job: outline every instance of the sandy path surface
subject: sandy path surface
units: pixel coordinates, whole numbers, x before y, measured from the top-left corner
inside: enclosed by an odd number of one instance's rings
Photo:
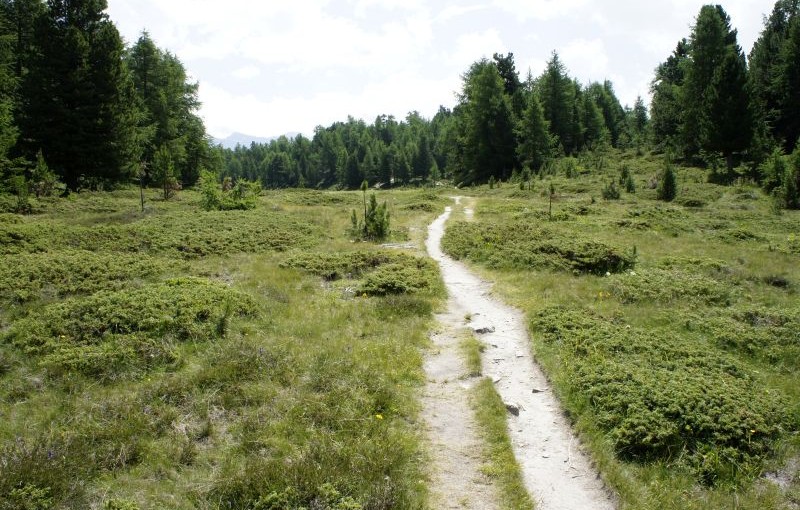
[[[483,444],[479,438],[468,395],[476,380],[465,378],[467,368],[459,348],[460,339],[465,335],[462,316],[450,297],[447,313],[437,315],[441,329],[431,336],[435,348],[428,356],[425,363],[427,382],[424,395],[422,416],[427,425],[428,436],[431,444],[432,509],[462,509],[489,510],[497,508],[497,493],[489,478],[480,471],[483,461]]]
[[[488,348],[483,357],[483,374],[492,379],[502,399],[514,412],[509,414],[509,430],[515,455],[522,469],[526,486],[540,510],[612,510],[615,506],[598,474],[583,451],[549,386],[546,378],[530,354],[530,343],[523,314],[491,296],[491,286],[472,273],[462,264],[443,254],[439,246],[450,211],[449,207],[446,212],[430,225],[426,247],[430,256],[439,263],[450,297],[448,321],[460,321],[463,326],[467,313],[472,319],[470,326],[476,331],[485,331],[478,335]],[[449,421],[454,427],[459,418],[455,414]],[[472,417],[468,406],[465,416]]]

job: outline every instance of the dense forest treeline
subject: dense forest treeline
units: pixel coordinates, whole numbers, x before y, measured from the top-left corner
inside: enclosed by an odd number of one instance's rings
[[[648,116],[644,101],[639,97],[632,109],[621,106],[610,81],[584,86],[570,76],[555,51],[543,75],[535,79],[530,75],[522,82],[516,69],[513,53],[475,62],[465,74],[458,104],[452,110],[442,106],[432,119],[425,119],[417,112],[410,112],[404,120],[381,114],[370,124],[353,118],[325,127],[318,126],[311,140],[301,135],[291,139],[282,137],[268,144],[254,144],[224,151],[224,174],[229,177],[259,180],[267,187],[322,187],[341,186],[355,190],[365,179],[371,184],[403,184],[431,182],[444,178],[463,184],[486,182],[492,177],[503,181],[525,168],[536,172],[550,159],[600,147],[642,147],[646,142]]]
[[[188,81],[185,69],[177,57],[158,48],[146,32],[130,47],[125,46],[117,29],[106,13],[107,2],[103,0],[3,0],[0,4],[0,167],[5,187],[18,194],[33,183],[39,192],[46,191],[56,177],[71,190],[128,182],[143,176],[145,181],[158,179],[193,185],[201,167],[212,167],[215,154],[198,114],[197,84]]]
[[[520,78],[512,52],[477,61],[466,70],[456,106],[442,107],[430,120],[413,111],[403,119],[380,115],[371,124],[352,118],[316,129],[312,137],[279,138],[273,142],[226,150],[211,144],[198,114],[197,84],[189,81],[179,57],[158,48],[146,32],[128,48],[105,12],[106,0],[1,0],[0,7],[0,168],[4,189],[16,193],[50,191],[57,177],[70,191],[136,181],[168,188],[193,185],[205,169],[223,178],[255,180],[267,187],[356,188],[365,180],[374,185],[430,183],[444,178],[463,185],[509,179],[516,174],[539,171],[555,158],[611,148],[651,149],[667,154],[668,159],[707,165],[716,182],[731,182],[742,175],[759,182],[769,191],[784,193],[800,187],[800,157],[790,158],[800,136],[800,22],[798,0],[778,0],[748,58],[737,43],[737,33],[722,5],[706,5],[699,11],[691,32],[655,71],[650,112],[641,97],[630,107],[621,105],[611,82],[582,84],[571,76],[555,51],[541,76]]]

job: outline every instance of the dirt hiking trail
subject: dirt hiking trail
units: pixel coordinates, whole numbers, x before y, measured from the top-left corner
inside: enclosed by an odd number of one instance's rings
[[[439,317],[445,330],[444,336],[457,336],[447,333],[469,325],[487,347],[483,355],[483,374],[494,381],[496,389],[509,409],[508,423],[515,456],[522,469],[525,485],[537,505],[537,510],[611,510],[615,508],[614,502],[580,445],[549,386],[546,378],[530,354],[530,343],[523,314],[491,296],[491,285],[442,252],[439,244],[452,209],[448,207],[445,212],[429,226],[426,247],[430,256],[439,263],[449,295],[447,314]],[[466,402],[465,383],[456,379],[465,372],[463,366],[448,375],[449,385],[439,385],[434,412],[447,419],[442,424],[428,422],[435,435],[432,439],[434,449],[461,450],[462,456],[479,455],[471,410]],[[443,469],[461,480],[450,480],[447,475],[438,481],[434,475],[434,494],[447,492],[439,483],[458,483],[463,496],[475,499],[477,506],[469,505],[436,507],[441,508],[495,508],[496,504],[479,503],[490,491],[479,491],[484,485],[475,486],[471,470],[480,465],[480,459],[471,458],[466,462],[458,457],[439,459],[434,463],[437,473]],[[426,365],[429,379],[439,380],[437,361],[432,358]],[[426,395],[424,418],[428,421],[430,395]],[[441,426],[452,427],[452,431],[436,431]],[[435,465],[440,462],[448,462],[447,466]],[[443,352],[450,347],[439,346]],[[460,199],[456,198],[456,205],[460,207]]]
[[[463,314],[459,315],[454,306],[448,306],[448,313],[437,315],[440,325],[439,330],[432,335],[433,350],[427,357],[425,364],[427,382],[423,399],[424,408],[422,416],[426,424],[431,447],[432,469],[432,496],[431,507],[437,509],[462,509],[489,510],[497,508],[497,492],[490,479],[481,472],[483,461],[483,444],[480,440],[470,402],[470,391],[477,379],[466,378],[467,368],[460,351],[459,344],[464,335]]]

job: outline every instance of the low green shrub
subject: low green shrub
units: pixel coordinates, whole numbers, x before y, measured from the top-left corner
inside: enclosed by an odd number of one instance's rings
[[[459,222],[449,226],[442,240],[442,248],[450,255],[457,259],[465,259],[486,264],[493,268],[540,269],[556,269],[587,273],[603,274],[607,272],[619,272],[632,268],[635,263],[635,255],[597,241],[577,238],[552,229],[538,227],[525,222],[510,222],[503,224],[483,224]]]
[[[666,304],[678,303],[695,304],[699,303],[712,306],[724,306],[730,304],[735,293],[734,288],[730,285],[704,275],[677,269],[658,269],[654,268],[612,276],[609,280],[610,293],[621,302],[627,304],[646,302]]]
[[[102,291],[85,298],[75,298],[46,307],[42,311],[15,322],[5,335],[5,340],[29,355],[38,356],[41,364],[56,373],[73,371],[90,377],[114,378],[131,369],[145,370],[151,367],[175,362],[176,358],[171,347],[172,342],[212,340],[225,334],[228,320],[233,316],[255,314],[257,309],[253,298],[222,285],[199,279],[184,278],[151,285],[130,291]]]
[[[579,413],[588,405],[596,422],[607,434],[621,458],[639,462],[659,462],[687,467],[705,485],[725,485],[753,479],[761,473],[763,462],[773,454],[777,443],[788,430],[796,429],[784,398],[776,392],[765,392],[760,384],[735,359],[706,348],[695,339],[657,330],[633,328],[619,321],[581,310],[550,308],[537,313],[531,321],[532,329],[541,337],[546,349],[553,349],[562,364],[573,395],[572,411]]]
[[[691,321],[720,348],[754,357],[770,364],[778,370],[786,372],[795,371],[800,367],[800,311],[777,308],[746,307],[718,311],[712,317],[692,315]]]
[[[256,208],[262,189],[260,183],[241,179],[234,184],[227,178],[221,187],[215,175],[209,172],[203,172],[198,183],[201,195],[201,207],[207,211],[220,211],[247,210]]]
[[[414,258],[399,252],[381,251],[354,251],[352,252],[305,252],[292,255],[280,263],[281,267],[295,268],[304,270],[327,280],[338,280],[346,277],[357,278],[363,273],[374,269],[382,265],[392,263],[404,263]]]
[[[30,254],[24,253],[14,255],[14,263],[0,265],[0,302],[16,302],[21,303],[37,299],[48,293],[48,297],[57,298],[80,293],[91,293],[101,290],[116,290],[132,284],[132,280],[152,277],[166,270],[171,264],[143,254],[107,254],[76,250]]]
[[[321,253],[304,253],[294,255],[281,262],[281,266],[302,269],[328,280],[337,280],[342,278],[363,279],[356,292],[372,296],[383,296],[424,292],[430,294],[435,294],[441,291],[441,284],[435,264],[428,259],[412,256],[401,252],[383,251],[357,251],[353,252]]]
[[[430,291],[438,286],[438,273],[433,262],[426,259],[418,258],[415,264],[384,264],[366,275],[358,291],[369,296],[381,296],[401,294],[411,294]]]
[[[29,224],[0,225],[0,255],[47,252],[68,249],[78,250],[134,253],[138,252],[175,254],[187,258],[238,253],[258,253],[268,251],[283,251],[295,248],[309,248],[318,243],[321,232],[319,228],[283,213],[273,213],[265,214],[258,211],[213,211],[176,214],[165,217],[147,217],[137,222],[121,225],[110,224],[88,227],[47,221]]]
[[[602,197],[606,200],[619,200],[621,196],[620,190],[619,189],[614,181],[612,181],[604,187],[602,191]]]

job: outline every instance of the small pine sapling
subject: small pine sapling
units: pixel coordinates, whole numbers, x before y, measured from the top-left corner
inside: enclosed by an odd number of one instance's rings
[[[667,163],[666,167],[662,176],[658,190],[658,199],[668,202],[673,201],[677,195],[677,180],[675,172],[671,164]]]

